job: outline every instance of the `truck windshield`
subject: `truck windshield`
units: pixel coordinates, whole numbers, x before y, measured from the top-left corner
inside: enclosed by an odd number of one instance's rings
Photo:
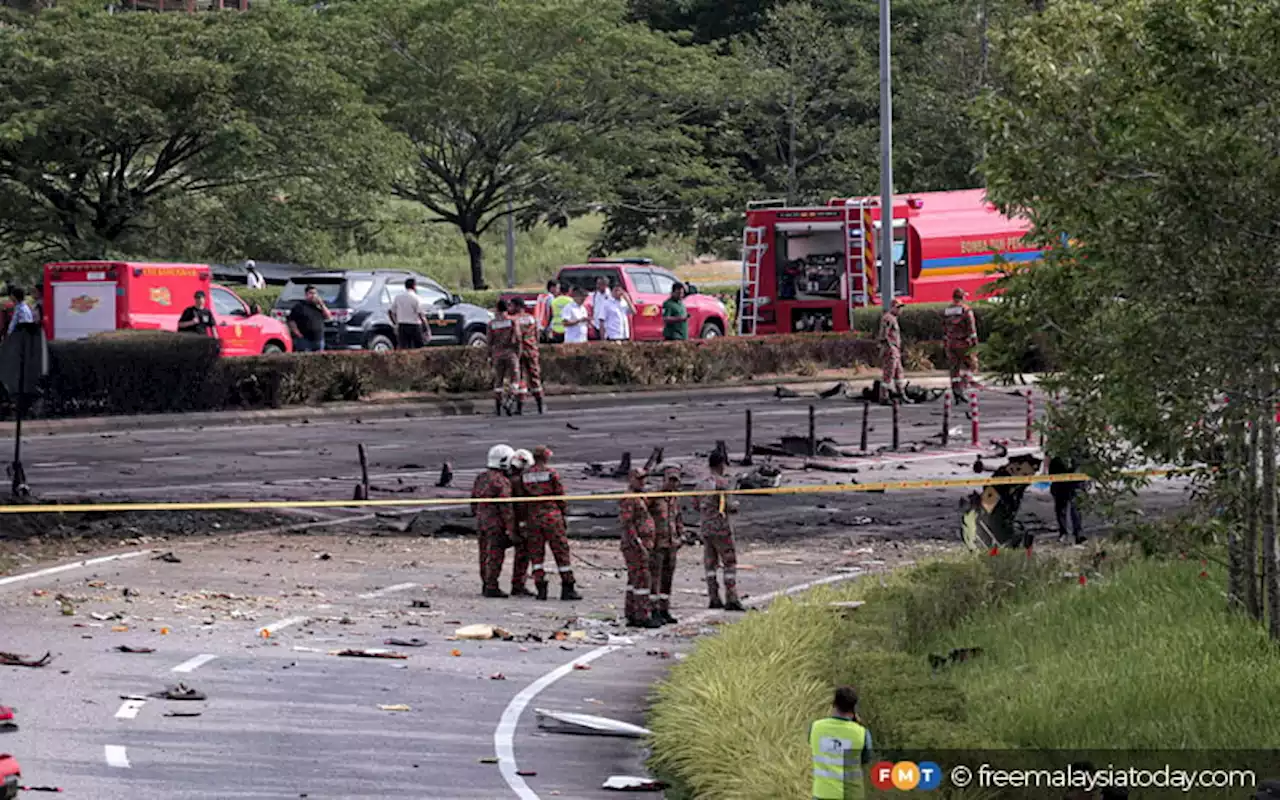
[[[291,279],[285,286],[278,300],[279,305],[290,305],[305,298],[305,290],[308,285],[314,285],[323,302],[330,307],[343,307],[347,301],[343,290],[347,281],[340,279],[327,279],[295,280]]]
[[[595,291],[597,279],[603,277],[608,281],[610,286],[617,285],[620,279],[618,269],[563,269],[558,276],[558,280],[567,284],[572,288],[581,288],[589,294]]]

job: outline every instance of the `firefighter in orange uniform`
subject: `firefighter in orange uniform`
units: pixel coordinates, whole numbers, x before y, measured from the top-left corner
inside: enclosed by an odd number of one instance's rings
[[[670,614],[670,597],[676,565],[677,551],[685,537],[680,501],[679,497],[654,497],[649,499],[648,504],[655,527],[655,540],[651,555],[651,579],[652,617],[665,624],[674,624],[678,621]],[[667,493],[680,491],[681,486],[681,469],[677,466],[668,466],[663,470],[664,480],[662,491]]]
[[[499,587],[506,547],[510,546],[515,523],[512,503],[472,503],[471,508],[477,524],[479,551],[479,562],[484,598],[502,598],[507,596]],[[487,458],[487,469],[477,476],[471,495],[473,499],[512,497],[512,485],[506,473],[514,452],[508,445],[497,445],[490,449]]]
[[[513,553],[513,564],[511,597],[532,596],[526,585],[530,563],[530,559],[527,546],[530,524],[529,512],[531,503],[514,503],[514,533],[512,537]],[[517,449],[512,456],[508,473],[512,486],[512,497],[524,497],[528,496],[524,479],[526,472],[533,464],[534,460],[532,455],[527,449]]]
[[[517,414],[522,414],[524,397],[531,392],[536,402],[539,414],[544,412],[543,388],[541,381],[539,342],[539,321],[528,312],[522,299],[516,298],[511,301],[511,311],[520,327],[519,336],[519,361],[521,381],[517,403]]]
[[[529,503],[525,535],[527,558],[531,565],[538,599],[547,600],[548,584],[545,576],[544,563],[546,548],[550,547],[559,574],[561,591],[560,599],[565,601],[582,600],[576,591],[566,528],[567,503],[563,500]],[[535,497],[562,497],[565,493],[558,471],[548,465],[553,452],[544,445],[533,450],[534,466],[523,475],[525,495]]]
[[[488,343],[492,367],[496,415],[501,416],[504,409],[509,417],[512,413],[512,406],[518,394],[520,377],[519,370],[519,323],[508,315],[506,301],[499,299],[495,307],[495,316],[488,326]]]
[[[904,304],[900,298],[895,298],[891,304],[891,308],[882,314],[877,338],[881,349],[881,361],[882,371],[879,402],[884,403],[891,397],[903,400],[903,373],[901,332],[898,316]]]
[[[953,302],[943,310],[944,346],[950,374],[951,389],[957,401],[962,403],[966,401],[965,392],[975,386],[974,376],[978,368],[976,351],[978,336],[974,311],[964,302],[966,295],[963,289],[958,288],[953,291]]]
[[[644,498],[628,498],[620,500],[620,518],[622,525],[621,547],[627,570],[628,578],[625,602],[625,614],[628,626],[649,629],[661,627],[662,622],[652,617],[650,609],[651,580],[650,571],[650,554],[653,548],[655,535],[654,523]],[[629,476],[628,493],[644,493],[647,473],[642,469],[632,469]]]

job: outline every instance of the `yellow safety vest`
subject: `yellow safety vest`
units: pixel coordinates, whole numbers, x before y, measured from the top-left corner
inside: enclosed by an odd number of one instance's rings
[[[812,800],[859,800],[865,796],[863,781],[862,754],[867,738],[867,730],[857,723],[844,719],[832,717],[815,721],[811,726],[810,741],[812,756]]]
[[[554,298],[551,302],[551,327],[554,333],[564,334],[566,329],[565,323],[562,315],[564,308],[572,302],[572,297],[563,295]]]

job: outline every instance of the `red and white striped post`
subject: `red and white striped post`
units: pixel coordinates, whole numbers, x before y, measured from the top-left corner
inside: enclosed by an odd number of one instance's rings
[[[1025,440],[1027,444],[1031,444],[1034,439],[1035,414],[1034,397],[1032,392],[1029,388],[1026,392],[1026,431]]]
[[[943,447],[947,447],[949,443],[949,433],[952,405],[952,392],[948,391],[943,397],[944,401],[943,405],[942,422],[941,443]]]
[[[976,447],[980,446],[979,406],[978,401],[978,394],[976,390],[969,391],[969,407],[971,422],[971,442],[972,446]]]

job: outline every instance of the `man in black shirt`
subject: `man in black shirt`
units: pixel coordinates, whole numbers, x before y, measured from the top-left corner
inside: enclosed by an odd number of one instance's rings
[[[294,352],[323,352],[325,348],[324,335],[324,323],[331,318],[331,314],[320,297],[314,285],[308,285],[305,290],[305,300],[295,305],[289,314],[288,323],[293,339]]]
[[[214,318],[211,312],[207,307],[207,298],[205,292],[197,291],[194,296],[194,305],[185,309],[180,318],[177,329],[181,332],[193,333],[204,336],[216,336]]]

